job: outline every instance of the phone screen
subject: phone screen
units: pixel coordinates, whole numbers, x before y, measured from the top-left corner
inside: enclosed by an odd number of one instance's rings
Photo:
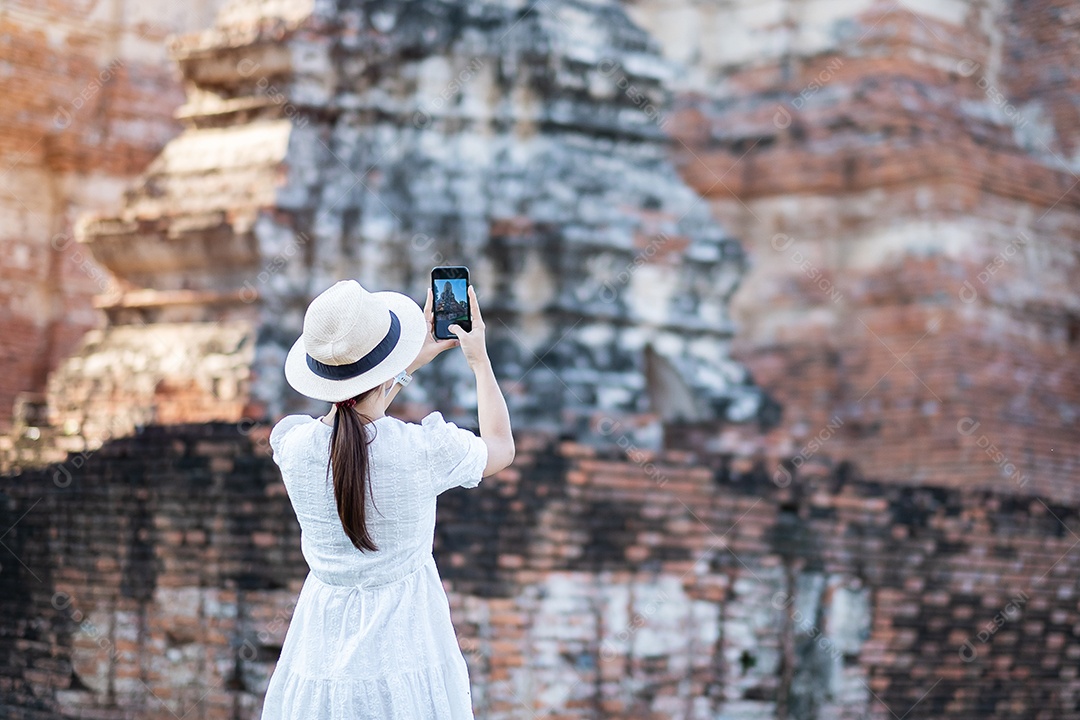
[[[463,266],[454,266],[450,267],[437,267],[432,270],[433,316],[434,323],[433,334],[436,339],[451,339],[455,337],[447,328],[452,324],[457,324],[467,332],[471,331],[471,317],[467,290],[469,282],[468,277],[468,268]]]

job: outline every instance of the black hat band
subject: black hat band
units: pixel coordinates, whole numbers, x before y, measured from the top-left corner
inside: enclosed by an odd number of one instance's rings
[[[400,336],[400,324],[397,316],[393,311],[389,311],[391,320],[389,329],[383,339],[370,351],[355,362],[343,365],[330,365],[322,363],[305,353],[307,365],[312,372],[322,378],[333,380],[344,380],[359,376],[375,367],[389,356],[395,347]]]

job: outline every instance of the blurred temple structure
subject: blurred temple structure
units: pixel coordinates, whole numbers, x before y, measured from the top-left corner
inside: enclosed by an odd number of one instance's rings
[[[474,489],[440,496],[435,552],[471,675],[476,718],[896,718],[1059,718],[1080,716],[1080,484],[1080,4],[1045,0],[660,1],[266,0],[139,5],[61,0],[60,20],[28,1],[0,9],[0,50],[17,103],[2,110],[0,293],[5,299],[0,412],[0,715],[15,718],[255,718],[306,571],[297,526],[265,439],[285,412],[323,412],[288,389],[280,367],[312,297],[341,277],[423,298],[432,265],[469,264],[519,438],[516,464]],[[465,426],[476,416],[464,361],[447,355],[419,373],[394,407],[412,420],[437,407]]]

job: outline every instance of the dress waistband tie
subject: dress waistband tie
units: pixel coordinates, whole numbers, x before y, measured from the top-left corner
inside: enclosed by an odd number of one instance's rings
[[[385,587],[401,581],[412,575],[430,563],[434,564],[433,554],[421,552],[410,557],[407,561],[403,562],[392,571],[387,573],[380,573],[377,577],[364,580],[358,583],[347,583],[335,582],[323,577],[313,570],[311,572],[313,576],[325,585],[337,587],[346,587],[367,590]]]

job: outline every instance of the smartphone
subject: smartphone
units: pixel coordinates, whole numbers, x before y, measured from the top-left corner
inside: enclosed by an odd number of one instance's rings
[[[433,268],[431,276],[433,299],[433,336],[437,339],[453,339],[457,337],[448,330],[449,325],[458,324],[465,332],[471,332],[471,310],[467,291],[469,283],[469,272],[466,266],[441,266]]]

